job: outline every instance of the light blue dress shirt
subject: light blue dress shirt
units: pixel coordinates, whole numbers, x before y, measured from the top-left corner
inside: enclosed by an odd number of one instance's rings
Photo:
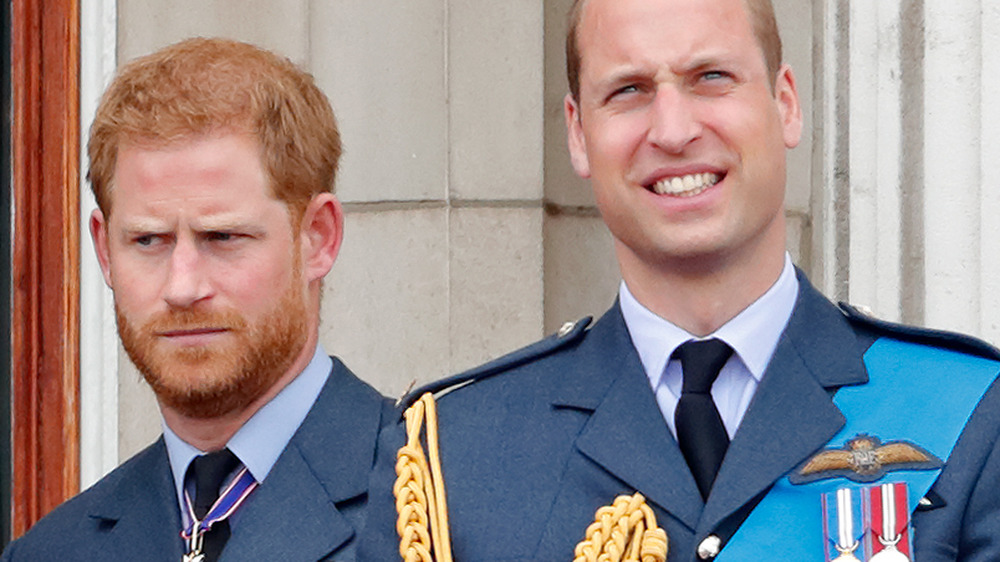
[[[635,299],[623,281],[620,286],[619,300],[623,316],[633,343],[652,387],[662,414],[671,432],[676,436],[674,414],[682,387],[682,373],[680,361],[670,358],[676,348],[689,340],[719,338],[733,348],[734,353],[723,367],[712,389],[712,395],[730,438],[734,436],[788,322],[797,299],[799,285],[790,257],[786,252],[784,268],[778,279],[766,293],[715,332],[704,338],[698,338],[650,311]]]
[[[321,345],[317,345],[312,359],[303,372],[282,389],[278,394],[262,407],[236,432],[226,445],[248,469],[258,483],[262,483],[315,402],[327,380],[333,365],[331,358],[326,354]],[[190,463],[195,457],[205,453],[184,441],[172,431],[164,420],[162,424],[164,437],[181,513],[185,513],[183,495],[185,474]],[[239,512],[235,512],[231,523],[237,525]]]

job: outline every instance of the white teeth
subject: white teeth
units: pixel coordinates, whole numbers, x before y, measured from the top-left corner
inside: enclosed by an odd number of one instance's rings
[[[658,194],[664,194],[682,197],[690,197],[698,194],[720,181],[719,175],[714,173],[702,173],[700,174],[692,174],[670,178],[665,178],[657,182],[653,186],[653,190]]]

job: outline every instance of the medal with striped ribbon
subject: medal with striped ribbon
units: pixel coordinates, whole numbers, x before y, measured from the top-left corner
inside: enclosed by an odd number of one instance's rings
[[[211,529],[214,524],[230,517],[259,484],[245,466],[222,492],[203,519],[199,521],[195,514],[193,504],[187,490],[184,494],[186,511],[185,516],[186,521],[185,526],[181,533],[181,537],[186,541],[188,551],[183,557],[182,562],[204,562],[204,556],[202,549],[204,534]]]
[[[872,556],[869,562],[910,562],[911,558],[907,555],[911,553],[910,537],[909,512],[907,506],[907,487],[905,483],[897,482],[872,487],[869,492],[870,500],[872,543]]]
[[[832,492],[824,494],[822,498],[824,514],[824,532],[827,546],[825,559],[829,562],[862,562],[858,555],[863,555],[862,541],[865,529],[862,510],[863,504],[861,496],[861,490],[856,488],[842,488]]]

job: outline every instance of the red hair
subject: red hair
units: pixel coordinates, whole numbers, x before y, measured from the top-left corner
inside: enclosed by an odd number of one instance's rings
[[[285,58],[249,44],[219,38],[196,38],[182,41],[125,64],[103,95],[91,128],[88,149],[90,168],[88,175],[98,206],[106,216],[110,216],[117,154],[123,144],[165,145],[198,135],[230,132],[251,134],[257,139],[264,167],[268,174],[274,196],[288,205],[297,218],[317,193],[333,191],[338,163],[342,150],[339,132],[331,106],[310,75]]]

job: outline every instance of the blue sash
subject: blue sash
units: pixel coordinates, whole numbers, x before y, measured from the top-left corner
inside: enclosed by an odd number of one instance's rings
[[[864,357],[870,380],[868,384],[840,388],[833,400],[847,419],[846,424],[829,442],[828,447],[841,447],[858,434],[865,433],[886,441],[903,440],[916,444],[944,461],[948,459],[953,447],[982,396],[1000,372],[1000,363],[947,350],[882,338],[873,344]],[[942,469],[932,470],[901,470],[888,473],[876,482],[861,484],[840,477],[793,486],[786,477],[778,481],[745,521],[716,558],[716,562],[758,560],[823,560],[824,544],[821,496],[845,487],[867,487],[887,481],[908,483],[911,512],[937,479]]]

